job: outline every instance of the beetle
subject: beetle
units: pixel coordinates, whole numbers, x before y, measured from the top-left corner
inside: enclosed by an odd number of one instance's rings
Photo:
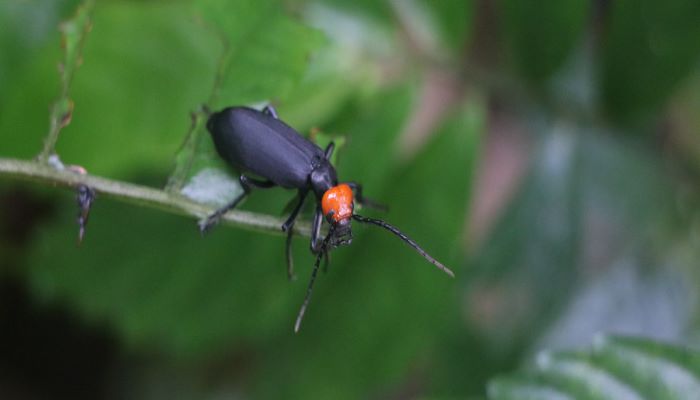
[[[331,250],[352,243],[351,221],[379,226],[394,234],[414,249],[429,262],[454,278],[453,272],[422,249],[418,244],[395,227],[382,220],[365,217],[354,213],[355,202],[369,207],[382,208],[377,204],[364,197],[361,185],[355,182],[339,182],[336,171],[330,160],[335,147],[332,141],[324,150],[302,136],[295,130],[280,120],[274,108],[268,104],[260,111],[248,107],[238,106],[226,108],[209,116],[206,126],[212,137],[217,153],[231,166],[240,173],[239,180],[243,192],[226,205],[220,208],[199,223],[200,230],[204,233],[217,224],[225,213],[233,209],[255,188],[263,189],[277,186],[298,191],[297,202],[288,218],[281,226],[282,231],[287,233],[286,252],[289,278],[293,275],[291,244],[294,223],[308,195],[312,193],[317,201],[312,226],[310,248],[316,259],[305,297],[296,320],[294,330],[298,331],[309,301],[321,259]],[[329,225],[327,235],[322,238],[322,227],[324,218]]]

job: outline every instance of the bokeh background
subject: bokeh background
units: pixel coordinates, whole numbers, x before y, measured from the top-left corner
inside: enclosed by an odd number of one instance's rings
[[[214,110],[232,104],[275,104],[282,119],[305,134],[316,128],[343,141],[336,164],[341,179],[363,182],[366,195],[391,206],[387,214],[363,211],[399,226],[457,273],[452,281],[388,233],[357,225],[353,245],[333,252],[328,271],[320,275],[300,334],[291,331],[313,263],[305,237],[294,240],[297,281],[287,281],[283,237],[224,226],[201,238],[192,219],[97,197],[84,243],[78,248],[74,192],[0,178],[0,398],[67,398],[482,398],[491,377],[515,371],[542,350],[586,349],[601,332],[693,345],[698,343],[700,128],[700,3],[695,1],[475,0],[417,1],[264,0],[228,2],[100,1],[94,6],[93,22],[70,93],[75,105],[72,123],[63,130],[56,150],[64,162],[83,166],[94,175],[164,188],[190,126],[190,113],[205,103]],[[11,0],[0,2],[0,157],[30,159],[38,153],[48,128],[49,106],[58,95],[59,23],[74,14],[78,0]],[[242,208],[280,217],[293,192],[278,189],[255,192]],[[203,135],[192,176],[218,163]],[[230,65],[217,84],[215,79],[223,50]]]

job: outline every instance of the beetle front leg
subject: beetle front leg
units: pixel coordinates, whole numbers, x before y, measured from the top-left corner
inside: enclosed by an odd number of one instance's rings
[[[294,276],[293,260],[291,246],[293,234],[293,227],[296,219],[302,207],[309,190],[299,191],[299,200],[297,204],[288,218],[282,226],[282,231],[287,232],[286,247],[286,252],[288,279],[292,280]]]
[[[244,192],[239,195],[230,203],[220,208],[203,220],[198,223],[200,231],[203,234],[207,232],[212,228],[219,223],[224,214],[233,209],[250,193],[252,187],[263,188],[269,188],[275,186],[274,182],[270,181],[263,181],[251,178],[244,175],[240,175],[239,180]]]
[[[321,207],[317,206],[314,217],[312,225],[311,238],[311,251],[313,254],[317,254],[323,249],[321,249],[323,241],[320,237],[321,233],[321,229],[323,220],[323,212]]]
[[[364,207],[374,209],[379,211],[388,212],[388,206],[367,198],[363,196],[362,185],[356,182],[347,182],[346,184],[354,191],[357,202]]]
[[[308,190],[299,190],[299,200],[297,204],[286,221],[284,223],[281,228],[283,232],[287,232],[291,230],[298,215],[308,194]]]
[[[335,145],[333,141],[331,141],[327,146],[324,152],[325,156],[326,159],[330,161],[330,159],[334,151]]]

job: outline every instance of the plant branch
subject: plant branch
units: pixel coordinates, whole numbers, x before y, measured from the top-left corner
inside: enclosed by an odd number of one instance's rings
[[[78,8],[74,17],[61,23],[59,27],[61,32],[61,45],[63,49],[63,59],[59,65],[59,69],[61,81],[61,90],[59,96],[51,107],[50,124],[49,131],[45,139],[43,148],[37,159],[43,163],[47,163],[51,155],[55,153],[55,147],[61,130],[71,122],[74,105],[69,96],[69,91],[75,71],[82,62],[81,55],[86,37],[91,28],[91,14],[94,4],[94,0],[85,0]]]
[[[87,174],[78,174],[68,169],[58,170],[48,165],[33,161],[29,161],[0,157],[0,177],[4,177],[37,182],[58,186],[76,188],[80,185],[87,185],[101,195],[125,202],[145,206],[200,219],[205,217],[215,210],[211,207],[195,202],[181,195],[149,187],[104,178]],[[283,219],[267,215],[243,211],[234,210],[225,214],[221,221],[224,223],[253,230],[283,235],[281,228]],[[294,225],[295,234],[310,237],[310,223],[300,221]]]

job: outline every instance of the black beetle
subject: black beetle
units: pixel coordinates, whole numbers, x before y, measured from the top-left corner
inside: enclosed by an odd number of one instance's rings
[[[332,141],[324,150],[308,140],[279,119],[273,107],[267,106],[261,111],[246,107],[230,107],[212,114],[207,121],[207,128],[211,134],[218,154],[241,174],[239,180],[244,192],[230,203],[216,211],[200,223],[200,231],[205,232],[218,222],[223,214],[236,207],[250,192],[252,188],[270,188],[276,186],[298,190],[298,200],[291,214],[281,227],[282,231],[287,232],[286,250],[289,276],[292,276],[291,240],[294,223],[309,192],[313,191],[317,204],[313,220],[311,236],[311,252],[317,256],[305,298],[294,326],[297,332],[309,301],[321,258],[334,248],[352,243],[351,220],[381,226],[399,237],[430,262],[452,277],[454,273],[422,249],[418,244],[394,227],[381,220],[364,217],[354,213],[354,202],[373,207],[379,206],[362,195],[362,186],[353,182],[339,183],[335,169],[329,160],[334,149]],[[330,228],[325,238],[321,239],[321,228],[325,216]]]

